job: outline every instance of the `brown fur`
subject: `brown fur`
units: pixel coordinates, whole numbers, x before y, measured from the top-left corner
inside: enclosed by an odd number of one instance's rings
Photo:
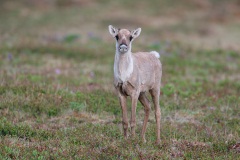
[[[130,126],[131,124],[131,133],[133,137],[135,135],[136,117],[136,112],[137,100],[139,100],[144,107],[145,114],[143,126],[141,135],[144,142],[145,140],[145,135],[150,108],[150,102],[145,94],[148,90],[152,97],[154,105],[155,111],[156,125],[157,123],[156,130],[157,138],[156,142],[160,144],[160,123],[161,115],[159,102],[160,90],[162,71],[162,67],[161,63],[157,57],[153,54],[146,52],[131,53],[131,42],[128,37],[133,36],[134,40],[140,33],[136,33],[139,31],[141,32],[141,29],[135,30],[131,32],[126,29],[119,30],[114,30],[116,28],[109,26],[110,33],[115,37],[117,34],[119,39],[116,42],[116,51],[114,69],[114,84],[117,90],[120,103],[122,110],[122,117],[123,123],[124,137],[127,138],[128,134],[127,135],[128,126],[127,109],[126,102],[127,96],[130,96],[132,101],[132,108]],[[118,46],[120,46],[122,42],[126,42],[128,48],[127,52],[123,53],[118,50]],[[129,75],[121,79],[121,74],[123,74],[127,71]],[[132,70],[126,71],[132,66]],[[114,29],[112,33],[110,29]]]

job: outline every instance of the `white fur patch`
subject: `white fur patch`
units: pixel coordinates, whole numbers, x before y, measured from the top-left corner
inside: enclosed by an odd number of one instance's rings
[[[120,62],[120,53],[116,52],[114,66],[114,76],[116,80],[120,82],[124,82],[129,78],[133,71],[133,60],[131,56],[131,53],[126,53],[124,54],[129,54],[129,56],[124,59],[124,62]],[[124,65],[121,65],[120,67],[119,63],[124,63]]]
[[[120,71],[119,78],[124,82],[129,78],[133,71],[133,65],[132,58],[129,62],[129,64],[127,68],[126,66],[126,70],[125,70],[121,72]]]
[[[155,51],[154,51],[149,52],[155,56],[155,57],[160,58],[160,54],[159,53]]]

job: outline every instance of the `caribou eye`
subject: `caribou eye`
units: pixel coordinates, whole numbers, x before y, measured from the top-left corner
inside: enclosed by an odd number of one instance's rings
[[[119,38],[119,36],[117,35],[115,37],[117,41]]]
[[[133,38],[131,35],[129,39],[130,39],[130,42]]]

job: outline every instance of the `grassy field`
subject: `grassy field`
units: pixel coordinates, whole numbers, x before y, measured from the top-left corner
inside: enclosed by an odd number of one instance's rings
[[[207,0],[199,1],[191,0],[176,1],[172,0],[168,1],[111,1],[105,0],[101,3],[93,0],[73,0],[39,1],[35,0],[9,1],[1,1],[0,18],[0,159],[146,159],[240,159],[240,46],[240,5],[237,0],[223,1]],[[155,126],[154,111],[151,112],[146,135],[147,143],[141,143],[140,133],[144,116],[143,108],[139,103],[137,107],[137,136],[132,139],[124,140],[122,131],[121,118],[121,110],[113,85],[113,65],[115,46],[114,41],[106,28],[110,24],[121,27],[133,28],[142,27],[142,34],[133,44],[133,51],[146,51],[155,50],[160,52],[163,66],[163,72],[160,104],[162,113],[161,124],[161,145],[155,145]]]

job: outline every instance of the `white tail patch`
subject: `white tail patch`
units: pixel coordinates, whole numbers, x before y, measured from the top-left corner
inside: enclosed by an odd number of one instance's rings
[[[155,51],[154,51],[149,52],[155,56],[155,57],[160,58],[160,54],[159,53]]]

